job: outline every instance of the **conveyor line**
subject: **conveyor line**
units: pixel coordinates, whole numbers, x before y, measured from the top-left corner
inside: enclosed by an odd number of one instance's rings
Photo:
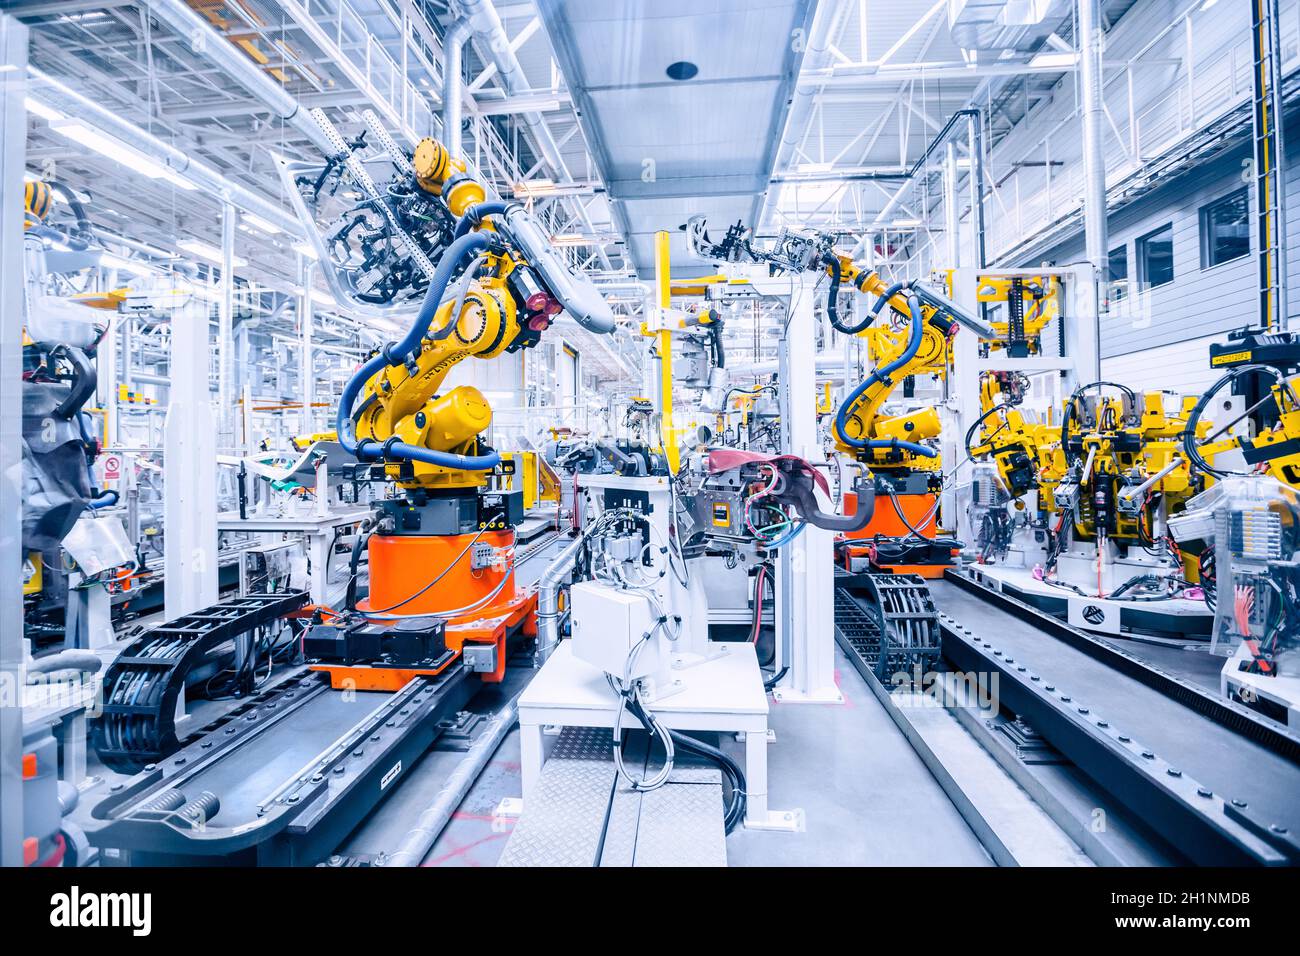
[[[948,618],[942,623],[945,659],[960,670],[999,675],[1001,704],[1026,718],[1061,751],[1192,860],[1205,863],[1258,862],[1274,864],[1300,860],[1300,764],[1296,738],[1281,729],[1264,734],[1241,713],[1236,720],[1179,692],[1173,696],[1158,689],[1182,686],[1167,675],[1142,680],[1130,663],[1119,669],[1101,653],[1043,630],[1030,609],[1006,609],[947,580],[932,583],[934,602]]]

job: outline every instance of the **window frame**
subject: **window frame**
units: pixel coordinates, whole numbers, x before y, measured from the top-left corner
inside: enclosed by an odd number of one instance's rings
[[[1140,291],[1145,292],[1170,284],[1178,277],[1174,265],[1173,241],[1174,237],[1173,225],[1171,221],[1147,232],[1135,240],[1135,261],[1137,276],[1137,284]],[[1169,233],[1170,257],[1170,275],[1167,280],[1154,284],[1150,281],[1147,251],[1152,240],[1166,231]]]
[[[1250,204],[1250,190],[1248,186],[1241,186],[1201,206],[1198,210],[1198,225],[1200,244],[1200,267],[1204,271],[1249,257],[1252,251]],[[1211,231],[1210,215],[1215,209],[1239,199],[1245,199],[1246,248],[1244,252],[1216,262],[1211,262],[1214,240]]]
[[[1107,253],[1107,268],[1106,272],[1107,286],[1115,300],[1121,300],[1128,297],[1131,293],[1131,282],[1132,278],[1129,267],[1128,243],[1124,242]],[[1117,252],[1122,256],[1124,274],[1122,279],[1115,279],[1112,264],[1115,260]],[[1114,295],[1116,284],[1119,280],[1125,284],[1119,295]]]

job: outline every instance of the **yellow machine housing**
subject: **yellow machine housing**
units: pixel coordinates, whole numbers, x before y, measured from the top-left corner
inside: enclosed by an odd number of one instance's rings
[[[847,414],[848,438],[917,441],[938,436],[940,419],[935,408],[926,409],[900,416],[881,417],[881,409],[900,381],[910,376],[927,375],[946,377],[949,357],[949,332],[945,326],[935,321],[936,309],[922,305],[922,341],[913,358],[889,377],[876,383],[862,393]],[[888,301],[889,306],[909,323],[897,331],[884,326],[873,326],[858,334],[867,341],[869,358],[876,368],[883,367],[905,353],[909,345],[911,313],[905,296],[899,292]],[[893,449],[858,449],[851,445],[833,428],[837,450],[856,458],[876,470],[887,472],[936,471],[941,467],[940,459]],[[851,282],[860,292],[877,297],[886,291],[889,284],[876,273],[854,270]],[[847,267],[842,264],[842,275],[848,274]]]
[[[454,320],[450,314],[454,303],[445,303],[434,318],[432,337],[455,321],[455,330],[441,340],[426,336],[413,369],[404,364],[382,368],[366,385],[365,397],[356,420],[356,438],[384,442],[394,437],[406,443],[448,453],[471,454],[478,435],[491,426],[491,407],[478,389],[466,384],[439,395],[439,390],[451,368],[466,358],[492,359],[503,353],[519,331],[515,305],[500,275],[473,281]],[[386,464],[386,475],[406,488],[473,488],[487,484],[487,472],[458,470],[422,462]]]

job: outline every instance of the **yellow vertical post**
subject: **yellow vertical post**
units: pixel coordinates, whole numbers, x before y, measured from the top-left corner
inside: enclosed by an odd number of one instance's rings
[[[667,327],[657,329],[657,342],[660,366],[660,397],[661,439],[666,460],[671,474],[676,474],[680,466],[677,433],[673,425],[671,332]],[[666,311],[671,305],[670,232],[660,231],[655,234],[655,277],[658,308]]]

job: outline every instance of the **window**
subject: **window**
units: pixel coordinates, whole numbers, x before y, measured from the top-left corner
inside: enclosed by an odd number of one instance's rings
[[[1136,245],[1136,254],[1138,269],[1138,282],[1143,289],[1151,288],[1171,282],[1174,278],[1173,251],[1173,234],[1172,225],[1166,225],[1138,239]]]
[[[1202,208],[1200,212],[1201,268],[1209,268],[1249,254],[1250,246],[1249,203],[1247,190],[1243,188]]]
[[[1109,252],[1108,263],[1110,290],[1112,300],[1119,300],[1127,297],[1128,287],[1128,270],[1127,245],[1122,245]]]

